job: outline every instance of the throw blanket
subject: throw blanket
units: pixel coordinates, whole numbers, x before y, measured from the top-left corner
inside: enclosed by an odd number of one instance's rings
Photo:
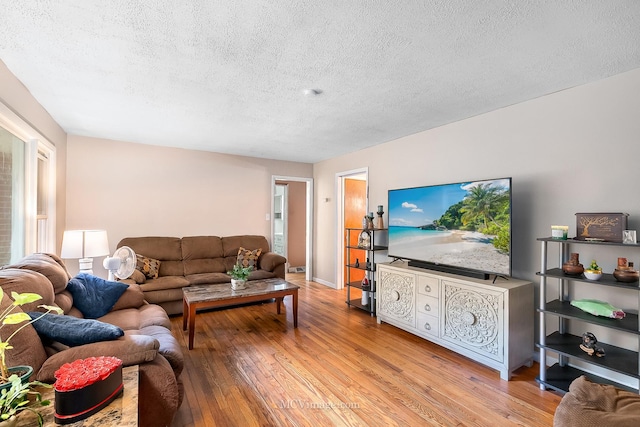
[[[613,386],[594,383],[588,380],[585,376],[581,376],[572,382],[568,393],[564,395],[555,413],[554,420],[554,427],[584,427],[588,426],[603,427],[607,426],[624,427],[640,427],[640,395],[619,389]]]

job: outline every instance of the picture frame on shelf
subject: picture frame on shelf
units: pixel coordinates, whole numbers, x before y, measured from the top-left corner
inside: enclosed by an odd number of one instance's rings
[[[636,230],[623,230],[623,243],[626,244],[636,244],[637,242],[636,234]]]

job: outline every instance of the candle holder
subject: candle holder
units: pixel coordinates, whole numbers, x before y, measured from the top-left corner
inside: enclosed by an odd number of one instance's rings
[[[366,217],[367,219],[367,229],[374,229],[374,226],[373,221],[374,217],[373,212],[370,212],[368,216]]]
[[[383,216],[384,212],[380,210],[378,210],[377,215],[378,215],[377,222],[377,228],[380,229],[384,229],[384,227]]]

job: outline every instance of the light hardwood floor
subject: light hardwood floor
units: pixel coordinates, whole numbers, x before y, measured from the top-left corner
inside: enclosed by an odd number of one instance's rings
[[[182,331],[182,316],[172,316],[173,332],[183,347],[185,358],[185,370],[182,375],[185,388],[185,398],[172,427],[195,426],[447,426],[551,426],[560,396],[549,391],[541,391],[535,381],[538,365],[519,369],[511,382],[500,380],[498,372],[387,324],[377,325],[376,318],[345,304],[345,291],[331,289],[319,284],[305,281],[301,274],[287,279],[301,286],[299,293],[299,328],[293,329],[290,297],[285,298],[284,314],[276,315],[275,302],[199,313],[197,317],[194,350],[187,350],[187,333]]]

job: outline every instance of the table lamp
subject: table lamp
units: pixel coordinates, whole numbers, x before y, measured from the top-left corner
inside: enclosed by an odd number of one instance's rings
[[[93,267],[93,257],[105,256],[109,254],[109,248],[106,230],[69,230],[64,231],[62,245],[61,258],[66,259],[79,259],[79,271],[84,273],[93,274],[92,265]]]

